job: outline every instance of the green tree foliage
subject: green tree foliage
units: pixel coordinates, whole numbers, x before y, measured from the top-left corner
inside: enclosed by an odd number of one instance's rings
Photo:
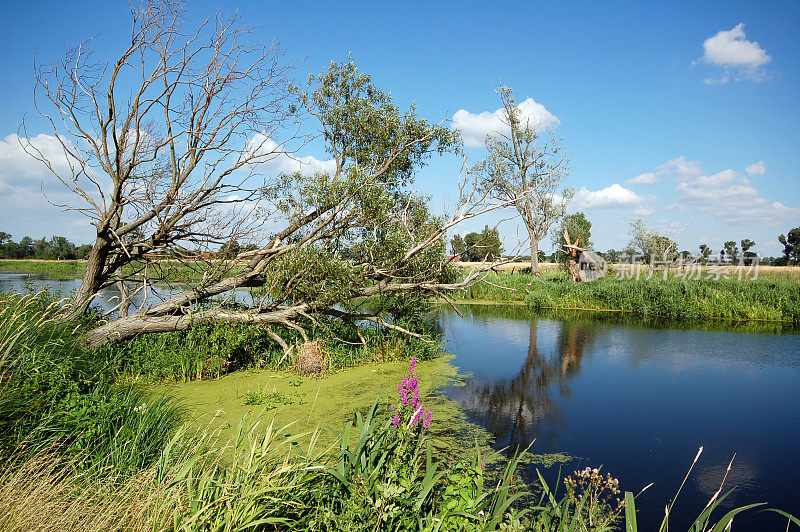
[[[497,228],[490,229],[487,225],[480,233],[476,232],[469,233],[463,238],[459,235],[455,235],[451,241],[451,249],[454,255],[459,255],[462,261],[472,262],[489,261],[495,260],[502,255],[503,249]]]
[[[736,242],[731,240],[724,242],[723,247],[725,254],[731,261],[736,262],[739,255],[739,251]]]
[[[77,246],[66,238],[61,236],[53,236],[48,240],[44,238],[34,240],[28,236],[23,237],[18,243],[13,241],[11,233],[0,232],[0,258],[11,259],[30,259],[63,260],[85,259],[92,247],[88,245]]]
[[[503,251],[503,247],[499,235],[498,228],[489,228],[487,224],[480,233],[469,233],[465,238],[465,242],[470,261],[480,261],[484,260],[491,261],[499,258]]]
[[[352,60],[343,63],[333,62],[318,75],[310,76],[310,90],[302,91],[294,87],[293,91],[299,95],[303,105],[317,117],[323,125],[322,132],[328,153],[337,159],[337,172],[349,167],[354,172],[367,168],[393,191],[411,182],[416,168],[434,153],[442,153],[453,150],[457,146],[458,134],[450,129],[429,123],[419,118],[416,106],[412,103],[408,110],[402,112],[393,102],[390,93],[381,90],[367,74],[360,72]]]
[[[604,253],[599,253],[608,263],[613,264],[618,262],[623,252],[616,250],[612,248]]]
[[[703,262],[707,262],[712,252],[711,248],[706,244],[701,244],[699,247],[699,252],[700,250],[702,260]]]
[[[219,250],[218,254],[220,258],[231,259],[235,258],[242,250],[240,245],[234,238],[228,242],[222,245]]]
[[[464,240],[460,234],[455,234],[451,240],[451,254],[457,256],[463,257],[466,251],[466,244]]]
[[[782,234],[778,237],[778,241],[785,247],[783,251],[784,255],[783,259],[788,264],[797,265],[800,261],[800,227],[797,227],[790,230],[786,235]]]
[[[641,255],[644,261],[649,264],[653,264],[654,261],[674,260],[677,256],[677,252],[675,242],[668,237],[661,234],[657,231],[647,227],[640,218],[630,224],[629,229],[631,240],[627,247],[636,254]]]
[[[751,259],[747,262],[751,262],[757,257],[757,253],[750,251],[750,249],[754,247],[756,243],[753,240],[745,238],[740,241],[741,247],[742,256],[746,259]]]
[[[320,120],[327,151],[337,161],[334,174],[320,173],[309,177],[298,173],[283,175],[275,184],[264,189],[264,195],[277,206],[290,225],[303,225],[308,212],[329,212],[337,218],[320,217],[309,223],[294,236],[297,246],[286,253],[264,274],[266,290],[274,302],[290,306],[310,302],[317,308],[343,304],[365,287],[377,284],[411,283],[432,280],[448,282],[455,279],[455,272],[445,264],[446,240],[434,236],[442,229],[443,219],[430,213],[427,198],[412,194],[408,186],[413,180],[413,172],[433,153],[457,149],[457,136],[448,129],[419,118],[415,106],[403,112],[394,104],[389,94],[376,86],[369,75],[359,72],[355,63],[333,63],[318,76],[312,76],[307,91],[294,89],[303,105]],[[420,291],[386,291],[373,298],[370,310],[379,314],[390,314],[396,319],[414,321],[427,296]],[[408,251],[424,243],[423,247],[410,257]],[[320,234],[326,235],[312,244],[305,243]]]

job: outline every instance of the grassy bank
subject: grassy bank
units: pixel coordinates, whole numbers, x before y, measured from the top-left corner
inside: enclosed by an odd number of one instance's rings
[[[683,280],[676,277],[633,280],[616,279],[604,278],[592,283],[543,282],[528,294],[526,301],[532,309],[585,310],[600,312],[621,312],[639,316],[661,316],[675,320],[719,319],[741,321],[770,321],[800,324],[800,279],[762,277],[756,280],[743,281],[733,280]]]
[[[26,273],[35,273],[42,274],[56,278],[77,278],[82,277],[86,266],[86,261],[80,260],[11,260],[5,259],[0,261],[0,271],[8,271]]]
[[[663,317],[675,320],[703,320],[714,319],[782,322],[796,324],[800,322],[800,277],[793,272],[777,271],[761,273],[757,279],[683,279],[676,275],[670,275],[665,279],[661,277],[633,279],[617,278],[611,275],[590,283],[569,283],[561,272],[546,273],[537,279],[527,274],[503,272],[492,274],[461,293],[464,301],[526,302],[534,310],[576,310],[592,312],[618,312],[641,317]]]
[[[218,379],[140,387],[142,382],[170,381],[190,374],[154,371],[170,365],[131,358],[130,350],[86,352],[75,340],[87,324],[54,321],[55,308],[44,296],[0,296],[0,530],[451,530],[608,530],[615,525],[636,531],[634,493],[621,493],[617,480],[591,469],[577,471],[550,487],[542,480],[531,487],[514,480],[520,459],[494,461],[478,447],[468,455],[435,451],[449,446],[438,427],[451,427],[459,413],[433,397],[432,390],[454,374],[442,357],[425,362],[367,362],[339,357],[323,377],[302,376],[290,370],[277,370],[266,356],[261,370],[254,364]],[[724,527],[741,508],[727,514],[712,513],[724,497],[715,497],[698,517],[698,528]],[[144,336],[136,348],[153,356],[164,345]],[[219,341],[213,353],[239,352],[240,344]],[[174,337],[166,358],[177,354],[188,337]],[[242,337],[243,331],[228,330],[220,338]],[[397,357],[413,348],[396,348]],[[259,360],[256,349],[246,357]]]

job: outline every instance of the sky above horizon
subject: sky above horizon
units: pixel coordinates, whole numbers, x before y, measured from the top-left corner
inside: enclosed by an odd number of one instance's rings
[[[467,155],[475,161],[485,155],[481,138],[497,129],[499,100],[493,88],[501,83],[512,87],[524,112],[550,126],[563,140],[573,171],[566,183],[577,191],[569,212],[583,211],[591,222],[595,250],[623,249],[628,241],[628,223],[638,218],[672,237],[685,226],[678,239],[679,248],[695,251],[701,242],[718,251],[723,241],[751,238],[762,255],[780,255],[776,236],[800,225],[800,66],[800,2],[692,2],[655,4],[636,2],[596,3],[502,3],[470,2],[426,4],[329,3],[191,2],[188,17],[193,21],[236,9],[263,34],[277,38],[298,66],[295,76],[300,81],[334,61],[345,61],[348,55],[404,108],[415,101],[422,116],[461,130]],[[62,235],[80,243],[92,241],[92,228],[79,214],[63,212],[43,198],[42,189],[57,199],[60,192],[54,178],[21,150],[17,137],[22,118],[27,117],[29,135],[46,148],[53,132],[36,114],[32,104],[34,55],[43,64],[57,61],[68,48],[96,34],[100,56],[116,59],[129,32],[130,16],[127,2],[4,2],[0,33],[0,228],[19,238]],[[417,176],[416,185],[438,205],[455,197],[460,159],[447,157],[432,160]],[[513,247],[522,231],[514,221],[500,224],[507,248]],[[324,167],[327,156],[312,143],[297,154]],[[499,213],[459,226],[460,233],[477,230],[503,216]],[[540,247],[551,250],[550,237]]]

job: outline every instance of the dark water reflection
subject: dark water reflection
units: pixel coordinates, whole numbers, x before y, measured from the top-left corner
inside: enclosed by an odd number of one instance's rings
[[[796,456],[800,449],[800,337],[792,331],[776,333],[709,330],[726,325],[706,326],[666,324],[652,323],[650,327],[572,317],[558,320],[533,316],[524,308],[467,306],[461,309],[465,317],[446,311],[440,316],[449,351],[457,355],[453,363],[472,376],[463,385],[446,388],[445,393],[458,402],[471,420],[487,428],[496,438],[496,447],[512,450],[532,444],[534,453],[564,452],[581,458],[564,466],[569,470],[596,464],[620,478],[624,489],[635,491],[654,481],[655,485],[640,498],[641,523],[646,531],[656,526],[701,444],[705,449],[676,506],[674,529],[685,529],[717,489],[732,455],[737,455],[725,486],[736,487],[724,507],[762,501],[800,515],[800,466]],[[762,514],[738,522],[738,529],[778,527],[783,522]],[[775,326],[761,325],[753,330],[771,330]]]

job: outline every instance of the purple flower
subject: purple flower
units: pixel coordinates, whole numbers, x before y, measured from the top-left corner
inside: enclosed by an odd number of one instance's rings
[[[413,391],[413,395],[410,404],[411,408],[414,409],[419,403],[419,389],[414,387]]]
[[[399,414],[395,414],[392,421],[392,426],[396,428],[397,427],[398,427],[400,420],[400,418]]]
[[[431,422],[432,418],[432,411],[428,410],[428,411],[423,422],[423,429],[427,429]]]

